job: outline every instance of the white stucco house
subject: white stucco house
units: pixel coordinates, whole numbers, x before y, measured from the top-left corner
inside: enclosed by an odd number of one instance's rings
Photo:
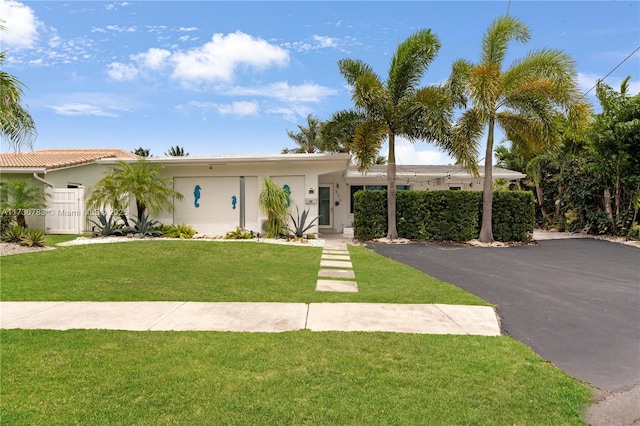
[[[386,166],[374,166],[364,175],[351,166],[351,156],[347,154],[278,154],[271,155],[156,157],[147,158],[150,162],[162,165],[162,177],[172,177],[174,189],[183,194],[185,199],[175,202],[175,210],[154,218],[165,224],[190,224],[198,233],[222,235],[240,226],[258,233],[266,216],[258,209],[258,198],[264,179],[268,177],[288,191],[294,216],[296,206],[302,211],[308,208],[310,217],[320,216],[310,233],[341,233],[353,224],[353,194],[362,189],[386,189]],[[91,225],[84,207],[84,197],[93,185],[116,166],[119,161],[136,161],[138,157],[126,151],[118,149],[59,149],[0,154],[0,178],[31,178],[35,183],[44,185],[52,195],[46,215],[32,215],[27,217],[28,226],[42,228],[48,233],[79,233],[90,230]],[[481,190],[483,180],[474,178],[458,166],[415,166],[397,166],[397,189],[433,190],[440,189],[463,190]],[[523,178],[524,174],[494,167],[493,177],[510,181]]]

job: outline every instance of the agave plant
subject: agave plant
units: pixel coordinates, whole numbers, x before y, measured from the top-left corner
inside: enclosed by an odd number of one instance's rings
[[[315,217],[309,224],[306,224],[307,218],[308,218],[309,210],[304,210],[301,215],[298,208],[296,205],[297,220],[290,212],[289,215],[293,223],[293,227],[289,227],[289,231],[297,238],[302,238],[307,230],[313,227],[314,223],[319,219],[319,216]]]
[[[26,232],[26,228],[16,225],[6,229],[2,236],[3,241],[11,243],[20,243]]]
[[[118,223],[118,217],[114,218],[112,214],[108,218],[103,212],[99,212],[97,216],[98,222],[92,220],[91,222],[95,224],[98,230],[98,233],[103,236],[121,236],[125,234],[124,229],[122,224]]]
[[[30,229],[26,229],[20,241],[20,245],[31,247],[44,247],[46,242],[46,238],[44,232],[40,230],[31,228]]]
[[[159,229],[161,225],[159,221],[150,220],[148,215],[144,214],[139,218],[131,219],[134,225],[131,229],[135,237],[141,238],[150,237],[160,237],[164,235],[164,232]]]

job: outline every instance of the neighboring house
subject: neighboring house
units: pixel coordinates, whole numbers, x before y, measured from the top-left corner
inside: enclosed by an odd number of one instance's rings
[[[238,226],[258,232],[266,218],[258,207],[258,198],[264,178],[269,177],[290,193],[292,212],[296,216],[295,205],[301,211],[308,209],[310,218],[321,216],[310,232],[326,233],[341,232],[353,224],[353,194],[362,189],[386,189],[386,166],[375,166],[364,175],[349,166],[351,158],[348,154],[277,154],[268,155],[161,157],[148,157],[147,161],[164,165],[160,175],[174,178],[174,189],[183,194],[184,199],[175,203],[175,211],[154,218],[165,224],[190,224],[198,233],[222,235]],[[0,172],[3,177],[29,177],[51,187],[48,191],[63,193],[69,189],[77,191],[76,198],[83,200],[83,192],[115,167],[118,161],[136,161],[138,157],[123,150],[43,150],[16,154],[0,154]],[[474,178],[458,166],[397,166],[397,189],[450,189],[481,190],[483,180]],[[76,233],[90,229],[83,203],[76,208],[79,224],[73,226],[68,211],[75,211],[73,206],[61,208],[53,198],[46,218],[35,217],[27,218],[28,225],[44,229],[49,233]],[[520,173],[494,167],[494,179],[501,178],[510,181],[526,177]]]
[[[103,177],[112,167],[96,164],[99,159],[107,158],[138,159],[136,155],[121,149],[45,149],[36,151],[13,153],[0,153],[0,178],[5,179],[30,179],[35,184],[42,184],[51,195],[49,199],[49,207],[46,212],[37,211],[27,212],[26,219],[28,226],[44,230],[47,233],[62,233],[77,234],[89,229],[89,224],[84,207],[84,198],[85,190]]]

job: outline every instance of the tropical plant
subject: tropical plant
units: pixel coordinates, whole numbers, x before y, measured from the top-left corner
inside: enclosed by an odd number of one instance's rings
[[[14,76],[2,70],[6,52],[2,50],[0,57],[0,133],[14,151],[20,151],[21,147],[25,145],[31,149],[36,136],[36,127],[33,118],[30,114],[27,106],[23,104],[22,99],[24,92],[25,85],[18,79]],[[0,32],[5,30],[4,20],[0,19]]]
[[[224,238],[227,239],[232,239],[236,240],[243,239],[250,239],[254,237],[254,233],[250,231],[248,231],[238,226],[234,231],[227,232]]]
[[[320,134],[321,122],[311,114],[307,115],[307,127],[300,125],[298,125],[299,132],[295,132],[287,130],[287,134],[298,146],[295,148],[284,148],[282,151],[283,154],[310,153],[323,152],[324,150],[321,133]]]
[[[15,219],[13,215],[9,214],[9,212],[2,210],[0,213],[0,237],[5,234],[6,231],[12,226],[15,221]]]
[[[494,136],[496,125],[501,127],[510,141],[524,150],[539,153],[556,142],[560,138],[564,123],[562,117],[566,117],[566,123],[572,134],[579,134],[587,125],[590,108],[580,91],[576,78],[575,63],[569,55],[558,50],[544,49],[529,52],[524,58],[516,61],[503,71],[503,63],[506,57],[508,45],[512,40],[526,42],[531,38],[529,30],[520,20],[511,16],[504,16],[495,20],[489,27],[483,39],[480,62],[474,64],[463,60],[456,61],[453,66],[454,73],[470,102],[453,128],[451,136],[451,148],[457,161],[474,174],[479,175],[477,158],[482,135],[487,129],[486,150],[484,162],[483,213],[479,241],[493,242],[492,218],[493,194],[491,190]]]
[[[3,241],[10,243],[19,243],[25,235],[26,228],[16,225],[6,229],[2,236]]]
[[[128,203],[129,194],[122,191],[120,185],[120,180],[114,178],[114,174],[109,174],[102,179],[95,185],[91,189],[86,195],[87,199],[86,204],[88,210],[97,211],[107,211],[118,212],[119,217],[123,222],[124,226],[129,226],[126,210]]]
[[[263,188],[259,196],[259,207],[261,211],[267,215],[265,234],[265,238],[278,238],[283,234],[286,227],[288,208],[288,196],[284,189],[279,187],[268,177],[264,179]]]
[[[319,216],[315,217],[308,224],[306,223],[309,212],[309,210],[304,210],[301,215],[298,208],[296,205],[296,210],[297,218],[290,213],[288,213],[294,226],[288,228],[289,230],[295,237],[300,238],[304,237],[304,233],[308,230],[313,227],[314,223],[319,219]]]
[[[110,205],[114,207],[115,202],[122,211],[128,209],[128,201],[131,196],[135,199],[138,219],[144,217],[148,209],[154,216],[164,211],[174,211],[173,199],[183,199],[183,195],[170,187],[173,181],[171,177],[164,178],[158,177],[163,165],[153,165],[145,158],[141,158],[132,163],[120,161],[114,171],[96,183],[92,188],[88,203],[92,205]],[[97,190],[97,195],[93,195]]]
[[[169,150],[164,155],[178,157],[185,156],[189,156],[189,152],[185,153],[184,148],[179,146],[180,145],[172,146],[171,146]]]
[[[44,247],[46,243],[46,238],[44,232],[38,229],[26,229],[23,235],[20,240],[19,244],[24,246],[31,247]]]
[[[186,224],[180,224],[178,225],[174,225],[162,226],[161,230],[166,238],[191,239],[197,232],[190,226]]]
[[[31,211],[36,211],[45,209],[47,205],[47,200],[50,194],[46,193],[42,185],[33,185],[29,179],[4,179],[0,181],[0,208],[5,213],[15,218],[17,225],[27,229],[25,214]]]
[[[387,139],[389,148],[387,157],[388,215],[387,238],[397,239],[396,220],[396,173],[395,142],[396,136],[402,136],[413,142],[420,140],[434,142],[449,150],[447,139],[456,99],[452,90],[456,85],[453,79],[446,85],[419,87],[425,71],[434,59],[440,47],[439,39],[429,29],[417,31],[398,46],[393,56],[387,79],[383,81],[369,65],[359,60],[345,59],[339,61],[339,70],[351,88],[355,109],[351,111],[341,111],[333,115],[324,132],[330,138],[329,143],[347,146],[354,156],[359,171],[364,172],[375,162],[383,142]]]
[[[94,231],[97,227],[97,233],[102,236],[120,236],[124,235],[125,231],[124,226],[118,222],[118,217],[114,218],[111,214],[108,218],[104,212],[100,211],[97,215],[98,222],[91,220],[91,223],[95,224]]]
[[[131,231],[134,237],[140,238],[151,237],[160,237],[164,235],[163,231],[160,230],[161,226],[160,222],[154,220],[150,220],[148,215],[143,215],[138,218],[132,218],[133,226],[129,229],[125,229],[125,231]]]
[[[141,146],[140,147],[132,151],[131,152],[139,156],[140,157],[149,157],[153,156],[150,154],[150,149],[146,149]]]

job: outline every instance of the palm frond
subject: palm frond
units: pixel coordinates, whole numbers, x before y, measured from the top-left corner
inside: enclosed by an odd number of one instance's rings
[[[524,43],[528,41],[531,36],[529,30],[522,21],[514,17],[506,15],[498,18],[492,22],[484,36],[482,44],[481,63],[486,64],[494,64],[501,65],[505,58],[509,42],[513,40]]]
[[[383,143],[387,138],[388,128],[384,123],[373,119],[368,119],[359,124],[355,130],[351,148],[358,171],[365,172],[368,168],[376,163],[378,155]]]
[[[479,176],[478,163],[480,140],[483,134],[488,118],[481,109],[475,108],[470,108],[463,112],[461,116],[452,128],[450,138],[443,143],[439,144],[444,150],[457,160],[464,168],[475,176]]]

